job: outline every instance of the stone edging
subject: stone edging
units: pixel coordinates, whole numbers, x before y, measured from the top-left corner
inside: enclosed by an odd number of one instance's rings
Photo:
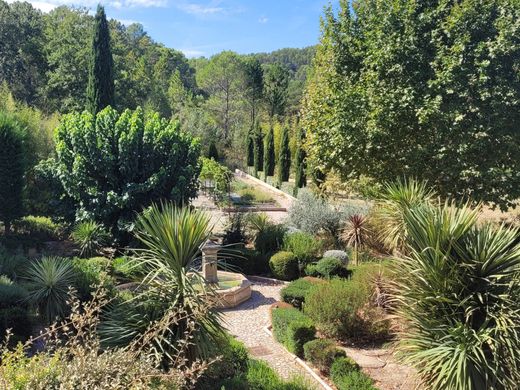
[[[301,366],[320,384],[323,389],[328,390],[333,390],[320,376],[316,374],[312,368],[304,361],[284,348],[286,351],[293,359],[295,361]],[[269,326],[266,326],[262,328],[268,335],[274,339],[274,338]]]
[[[236,174],[241,177],[245,177],[266,188],[271,191],[288,199],[292,201],[296,201],[296,198],[289,194],[276,188],[261,180],[251,175],[250,175],[243,171],[238,169],[235,169],[235,174]]]
[[[252,275],[246,275],[246,276],[249,280],[253,282],[257,281],[257,282],[269,284],[274,285],[287,285],[290,283],[289,282],[276,279],[272,278],[265,277]]]

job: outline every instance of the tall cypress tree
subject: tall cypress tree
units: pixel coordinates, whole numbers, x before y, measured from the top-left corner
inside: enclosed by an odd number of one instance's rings
[[[247,166],[250,167],[254,167],[254,157],[255,151],[254,153],[255,146],[254,131],[254,127],[251,127],[248,134],[247,145]]]
[[[305,137],[305,133],[301,127],[299,127],[298,132],[297,146],[295,158],[295,194],[298,188],[302,188],[306,186],[306,153],[303,146]]]
[[[220,160],[219,159],[219,156],[218,151],[216,146],[215,141],[212,140],[209,146],[207,156],[208,158],[212,158],[216,161]]]
[[[266,181],[268,176],[273,176],[275,168],[275,154],[274,135],[274,131],[271,125],[265,139],[264,156],[264,177]]]
[[[257,178],[258,172],[263,170],[263,158],[264,153],[263,140],[263,136],[258,120],[255,124],[254,135],[253,133],[254,141],[254,173]]]
[[[107,106],[114,106],[114,84],[113,61],[110,44],[109,28],[104,9],[101,5],[98,5],[95,18],[92,45],[92,51],[90,60],[88,86],[87,87],[87,109],[93,114],[95,114]]]
[[[281,138],[278,159],[278,185],[281,189],[282,182],[289,180],[290,173],[291,159],[291,154],[289,144],[289,130],[286,124],[282,129],[282,133]]]
[[[12,221],[22,216],[23,210],[24,165],[23,136],[18,124],[12,119],[0,113],[0,219],[4,224],[5,235],[9,234]]]

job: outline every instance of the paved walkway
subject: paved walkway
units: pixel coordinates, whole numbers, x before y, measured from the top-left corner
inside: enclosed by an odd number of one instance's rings
[[[272,285],[255,282],[252,286],[252,297],[247,301],[235,308],[224,310],[225,325],[231,334],[244,343],[248,348],[251,354],[256,358],[264,360],[275,369],[283,378],[289,378],[296,375],[303,376],[318,389],[314,378],[303,369],[284,348],[262,329],[270,324],[270,319],[269,308],[271,304],[279,300],[279,294],[283,285]]]

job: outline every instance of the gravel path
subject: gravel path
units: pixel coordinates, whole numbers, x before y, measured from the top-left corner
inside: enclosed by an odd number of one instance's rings
[[[270,305],[279,300],[279,294],[283,285],[272,285],[255,282],[252,286],[252,297],[247,301],[235,308],[229,309],[223,311],[225,324],[230,333],[247,346],[251,354],[256,358],[264,360],[270,365],[284,378],[289,378],[296,375],[305,377],[309,383],[317,387],[314,378],[305,371],[281,345],[274,341],[272,337],[265,332],[263,328],[270,325],[269,310]]]

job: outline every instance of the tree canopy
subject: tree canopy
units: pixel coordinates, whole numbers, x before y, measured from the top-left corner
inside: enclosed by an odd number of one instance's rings
[[[512,0],[485,2],[464,1],[456,3],[376,0],[368,2],[356,2],[352,12],[348,1],[342,1],[340,11],[336,16],[329,8],[324,19],[322,35],[310,81],[307,88],[303,112],[304,126],[308,130],[310,158],[324,170],[335,168],[347,179],[366,175],[380,181],[399,176],[415,177],[428,180],[442,196],[468,197],[508,207],[520,196],[520,81],[518,70],[520,66],[520,24],[520,3]]]

